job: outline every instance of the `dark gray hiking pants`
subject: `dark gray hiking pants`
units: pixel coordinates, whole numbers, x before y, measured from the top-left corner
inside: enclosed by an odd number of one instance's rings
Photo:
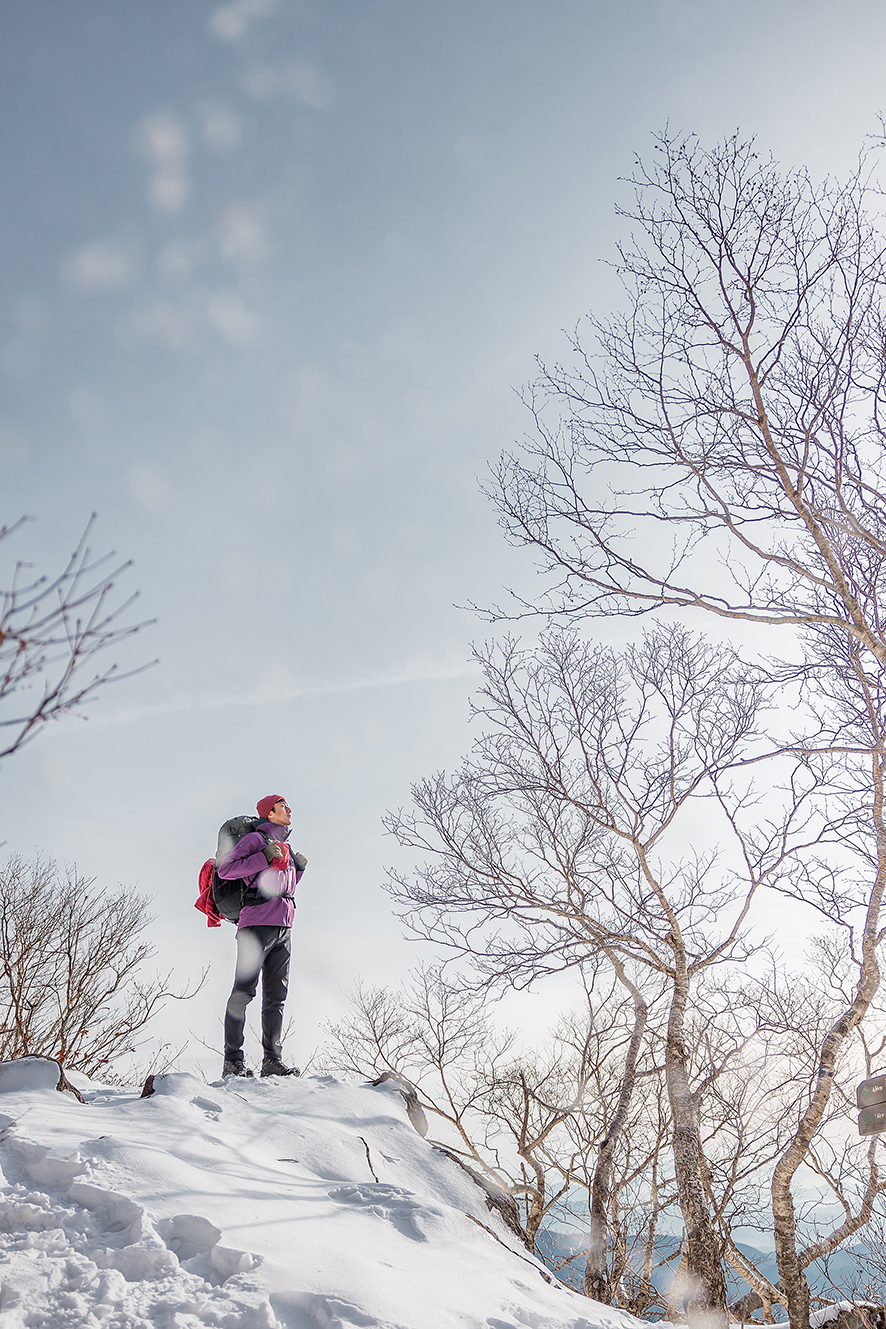
[[[259,974],[262,980],[262,1044],[265,1057],[282,1059],[283,1010],[288,988],[291,928],[260,925],[240,928],[237,935],[237,961],[235,982],[227,1004],[224,1023],[225,1057],[239,1059],[242,1053],[246,1008],[256,994]]]

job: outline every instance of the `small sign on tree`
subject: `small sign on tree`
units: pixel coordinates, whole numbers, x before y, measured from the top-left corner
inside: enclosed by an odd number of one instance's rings
[[[886,1131],[886,1073],[860,1083],[857,1089],[857,1105],[860,1109],[858,1117],[858,1131],[861,1136],[871,1135]]]

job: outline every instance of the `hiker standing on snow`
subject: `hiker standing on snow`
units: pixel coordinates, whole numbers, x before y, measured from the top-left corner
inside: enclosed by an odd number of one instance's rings
[[[244,1060],[243,1045],[246,1007],[256,994],[259,975],[262,979],[262,1076],[299,1075],[297,1068],[286,1066],[282,1059],[283,1010],[288,988],[291,927],[294,919],[294,889],[308,861],[302,853],[291,854],[287,841],[290,834],[291,811],[283,796],[270,795],[257,801],[256,809],[260,819],[257,828],[240,839],[217,866],[218,877],[227,880],[244,879],[246,887],[238,921],[236,978],[226,1009],[224,1025],[225,1045],[223,1075],[253,1077]]]

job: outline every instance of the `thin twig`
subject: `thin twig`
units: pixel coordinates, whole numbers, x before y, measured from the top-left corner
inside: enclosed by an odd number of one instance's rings
[[[369,1168],[375,1182],[379,1184],[379,1179],[376,1174],[372,1164],[369,1147],[366,1141],[363,1137],[357,1137],[363,1142]]]
[[[466,1214],[465,1216],[483,1230],[512,1254],[525,1262],[535,1269],[546,1282],[553,1285],[555,1281],[551,1276],[546,1273],[535,1263],[526,1257],[515,1251],[496,1234],[492,1229],[470,1214]]]

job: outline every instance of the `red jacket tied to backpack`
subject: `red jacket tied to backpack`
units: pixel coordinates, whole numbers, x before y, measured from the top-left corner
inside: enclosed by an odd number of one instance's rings
[[[220,927],[223,921],[215,906],[212,895],[212,888],[215,869],[215,858],[207,859],[201,868],[198,876],[199,890],[199,896],[194,907],[205,913],[207,917],[207,927]]]

